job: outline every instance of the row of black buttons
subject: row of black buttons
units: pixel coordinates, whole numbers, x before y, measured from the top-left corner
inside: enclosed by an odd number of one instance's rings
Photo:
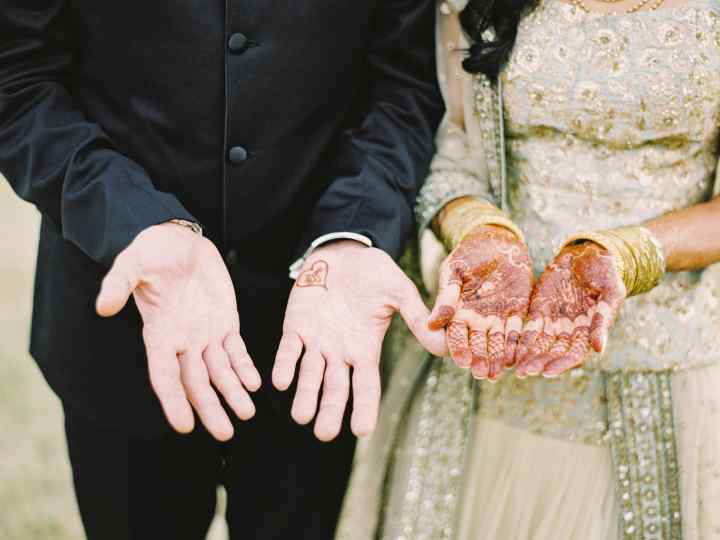
[[[228,49],[232,54],[239,55],[245,53],[251,45],[250,40],[243,33],[236,33],[231,35],[228,41]],[[235,146],[230,149],[228,155],[229,162],[236,165],[245,162],[248,158],[248,153],[246,149],[241,146]],[[226,254],[225,261],[229,268],[237,264],[239,257],[238,252],[233,249]]]
[[[228,39],[228,48],[232,54],[242,54],[250,47],[250,41],[243,33],[235,33]],[[231,147],[228,157],[231,164],[240,164],[247,160],[248,156],[248,153],[246,149],[240,146]]]

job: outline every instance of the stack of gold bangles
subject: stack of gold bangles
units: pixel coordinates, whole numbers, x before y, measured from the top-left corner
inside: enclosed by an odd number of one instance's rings
[[[514,222],[499,209],[490,203],[479,199],[467,199],[447,213],[438,225],[439,236],[449,251],[453,249],[469,234],[482,225],[494,225],[508,229],[524,242],[524,235]]]
[[[589,241],[597,244],[608,250],[615,262],[626,289],[628,297],[649,291],[658,285],[666,270],[666,262],[662,246],[649,229],[638,226],[585,233],[575,235],[566,241],[563,247]]]
[[[640,226],[576,234],[569,238],[561,248],[584,242],[593,242],[608,250],[616,265],[627,292],[628,297],[646,292],[658,285],[666,270],[666,261],[662,246],[649,229]],[[436,223],[436,232],[448,250],[452,250],[469,234],[484,225],[493,225],[503,227],[514,233],[521,241],[525,241],[523,233],[516,224],[499,209],[490,203],[480,199],[469,198],[457,202]]]

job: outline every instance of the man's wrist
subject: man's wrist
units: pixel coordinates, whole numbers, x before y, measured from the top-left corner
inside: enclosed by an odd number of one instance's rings
[[[297,279],[308,257],[317,249],[332,242],[343,240],[348,240],[357,242],[362,245],[368,247],[372,247],[374,243],[367,237],[360,234],[349,232],[338,232],[324,235],[319,237],[313,241],[302,257],[295,261],[289,268],[289,277],[294,280]]]

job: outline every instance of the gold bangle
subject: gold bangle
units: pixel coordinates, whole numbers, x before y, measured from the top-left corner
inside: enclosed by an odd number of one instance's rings
[[[658,285],[666,271],[666,261],[661,243],[657,239],[650,230],[644,227],[624,227],[616,229],[584,233],[574,235],[565,242],[561,249],[574,244],[590,241],[603,247],[609,251],[615,262],[626,289],[628,297],[643,293],[651,290]]]
[[[450,252],[469,234],[479,227],[485,225],[493,225],[505,228],[515,234],[524,243],[524,235],[517,225],[499,209],[486,201],[475,199],[468,200],[452,208],[443,218],[438,227],[441,239]]]

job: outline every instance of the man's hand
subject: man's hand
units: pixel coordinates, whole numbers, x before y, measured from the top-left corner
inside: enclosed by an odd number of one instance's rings
[[[530,300],[533,278],[530,259],[527,246],[512,232],[499,226],[486,225],[479,227],[464,238],[442,264],[440,274],[439,292],[428,324],[431,329],[447,328],[447,338],[450,354],[459,367],[470,368],[476,378],[497,381],[505,368],[513,367],[516,347]]]
[[[274,386],[285,391],[293,380],[298,360],[302,357],[292,415],[299,424],[307,424],[315,417],[321,388],[322,395],[315,425],[315,434],[320,440],[329,441],[338,436],[349,396],[352,367],[353,407],[351,426],[357,436],[365,436],[374,430],[378,413],[381,388],[379,366],[382,343],[394,313],[400,312],[407,325],[427,350],[441,357],[446,353],[443,332],[431,332],[426,325],[428,311],[414,285],[390,257],[380,250],[366,247],[354,241],[340,241],[318,248],[307,261],[292,291],[286,313],[283,336],[279,348],[273,373]]]
[[[626,297],[626,289],[612,257],[606,249],[591,242],[565,247],[543,273],[533,293],[528,317],[524,326],[517,352],[517,364],[516,375],[520,378],[539,375],[549,378],[556,377],[569,370],[582,365],[591,349],[602,353],[610,330]]]
[[[146,229],[118,256],[104,280],[97,301],[97,314],[106,317],[114,316],[124,307],[132,293],[143,320],[143,336],[146,348],[151,384],[162,405],[169,422],[178,432],[187,433],[194,429],[194,418],[190,403],[210,433],[217,439],[223,441],[232,438],[233,427],[214,389],[218,390],[240,419],[250,419],[256,411],[248,392],[260,387],[260,377],[251,360],[239,333],[239,319],[233,285],[220,254],[210,241],[179,225],[168,223]]]

